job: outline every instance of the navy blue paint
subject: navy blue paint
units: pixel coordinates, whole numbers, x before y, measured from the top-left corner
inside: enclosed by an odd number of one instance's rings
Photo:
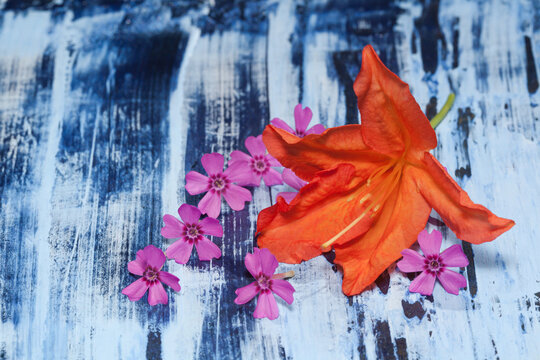
[[[423,305],[421,301],[416,301],[412,303],[410,303],[403,299],[402,301],[401,301],[404,313],[405,316],[410,319],[416,316],[419,320],[423,320],[422,319],[426,313],[426,311],[423,307]]]
[[[60,144],[57,161],[62,170],[56,180],[57,186],[69,185],[73,180],[71,176],[80,173],[82,178],[90,182],[91,195],[88,200],[92,208],[98,207],[98,232],[94,246],[96,255],[93,272],[95,279],[100,279],[94,285],[106,294],[110,288],[110,281],[117,282],[118,291],[108,295],[126,299],[119,291],[137,278],[124,271],[118,274],[115,268],[108,267],[110,256],[121,256],[126,263],[135,258],[135,251],[150,244],[160,247],[163,240],[160,234],[162,212],[161,195],[163,172],[168,161],[165,147],[168,129],[169,99],[187,40],[186,35],[177,30],[164,30],[150,35],[131,30],[120,29],[110,34],[95,34],[99,37],[110,36],[95,43],[92,38],[80,49],[73,53],[74,63],[71,91],[81,90],[90,101],[74,101],[73,106],[69,108],[62,125]],[[77,238],[76,229],[62,223],[62,218],[55,218],[52,234],[53,256],[57,256],[52,269],[52,273],[67,273],[71,281],[75,282],[78,272],[76,267],[78,252],[72,262],[60,255],[70,254],[73,247],[94,240],[89,232],[80,229]],[[117,196],[134,196],[141,191],[140,201],[133,200],[137,224],[132,238],[126,238],[120,254],[110,254],[110,239],[103,232],[109,222],[118,223],[118,219],[112,219],[108,213],[109,203],[118,201]],[[141,322],[156,324],[169,320],[170,307],[158,306],[149,311],[146,296],[136,305]],[[76,294],[69,291],[63,292],[60,277],[52,277],[51,309],[62,309],[66,315],[72,312],[69,299]],[[65,199],[61,193],[54,193],[55,199],[70,207],[85,206],[82,195],[74,199]],[[79,68],[78,61],[82,56],[97,59],[91,68]],[[50,312],[48,321],[53,325],[57,320],[57,312]],[[107,57],[100,59],[101,46],[107,46]],[[154,344],[149,344],[151,358],[157,358]],[[89,163],[95,131],[94,160]],[[93,203],[93,194],[99,194],[97,203]],[[62,178],[62,172],[72,174],[67,178]],[[149,333],[148,340],[156,339]],[[128,252],[128,245],[133,250]],[[70,318],[68,324],[75,320]]]
[[[250,222],[247,208],[241,211],[233,212],[225,205],[226,210],[221,214],[219,219],[223,225],[225,232],[223,239],[227,240],[214,239],[221,248],[223,253],[231,254],[235,251],[240,252],[240,256],[235,258],[228,256],[213,261],[213,266],[219,267],[227,281],[227,286],[220,288],[213,286],[211,299],[207,306],[208,310],[203,321],[202,340],[199,352],[199,359],[214,358],[217,354],[222,358],[240,358],[240,337],[249,332],[254,325],[252,315],[255,305],[255,300],[244,306],[237,306],[232,300],[236,297],[235,289],[253,282],[252,276],[245,270],[243,261],[246,254],[253,251],[253,234],[250,230]],[[226,128],[238,127],[240,132],[237,136],[225,138],[225,143],[245,152],[244,140],[249,136],[256,136],[262,133],[263,128],[269,121],[269,111],[265,84],[256,83],[256,74],[252,67],[253,62],[248,58],[243,58],[242,62],[237,62],[234,69],[236,78],[234,91],[225,98],[202,98],[198,95],[204,92],[205,83],[200,83],[193,113],[189,115],[190,123],[187,140],[187,149],[185,162],[186,170],[192,169],[206,174],[199,161],[203,154],[223,150],[216,148],[217,140],[206,131],[207,127],[222,122]],[[196,205],[201,196],[190,196],[186,193],[187,202]],[[266,23],[261,23],[259,32],[266,34]],[[237,327],[236,320],[238,316],[246,326]],[[226,105],[225,117],[220,117],[222,104]],[[248,37],[247,41],[255,41],[256,37]],[[215,316],[219,306],[219,317]],[[219,318],[219,333],[217,330]]]
[[[423,68],[426,73],[435,73],[438,63],[438,41],[441,40],[443,51],[446,51],[446,43],[443,32],[441,31],[438,19],[439,7],[439,0],[423,0],[423,10],[421,16],[415,20],[415,26],[419,34],[420,40],[420,47],[423,63]]]
[[[459,19],[457,18],[453,20],[452,25],[452,45],[453,49],[452,54],[452,68],[457,68],[459,65]]]
[[[375,283],[381,292],[386,295],[388,293],[390,280],[390,274],[389,276],[388,270],[384,270],[378,277],[375,281]]]
[[[359,344],[358,349],[359,355],[361,360],[366,360],[367,358],[365,341],[364,340],[364,334],[362,330],[358,331],[359,339]],[[358,329],[364,329],[365,317],[363,309],[359,309],[358,314]]]
[[[374,325],[374,331],[376,339],[376,353],[378,359],[392,360],[396,360],[396,356],[394,351],[394,347],[390,331],[389,325],[387,321],[376,321]]]
[[[0,146],[0,261],[1,267],[0,278],[0,321],[5,322],[11,321],[17,326],[23,311],[22,304],[24,300],[33,302],[35,298],[36,253],[34,249],[26,243],[24,239],[33,238],[37,228],[36,209],[31,205],[32,201],[29,196],[21,196],[21,194],[31,194],[39,184],[41,175],[39,165],[44,154],[38,149],[43,148],[47,139],[47,123],[49,107],[44,104],[50,103],[54,67],[54,58],[49,47],[31,70],[32,77],[24,86],[27,91],[22,94],[22,106],[19,110],[16,104],[11,111],[0,111]],[[0,63],[0,92],[7,93],[13,85],[6,80],[16,77],[21,71],[29,71],[18,63]],[[17,143],[16,156],[9,154],[13,142]],[[37,112],[36,107],[44,107],[45,112]],[[21,264],[22,258],[25,263]]]
[[[146,358],[149,360],[162,360],[161,349],[161,333],[159,329],[154,329],[150,328],[148,334],[147,339]]]
[[[401,337],[403,338],[396,338],[396,352],[398,360],[404,360],[408,359],[407,344],[406,338]]]
[[[330,59],[333,66],[329,68],[329,74],[334,73],[340,84],[340,88],[345,97],[346,113],[345,124],[359,124],[359,117],[356,96],[353,89],[353,83],[361,67],[362,48],[368,44],[373,44],[385,64],[391,69],[398,73],[398,68],[396,60],[395,35],[393,30],[397,17],[401,13],[401,9],[392,1],[381,1],[363,0],[354,4],[355,11],[345,10],[352,5],[348,2],[331,2],[323,6],[313,6],[309,9],[318,15],[315,27],[316,31],[331,31],[345,37],[351,49],[333,52]]]
[[[475,116],[469,107],[465,109],[458,109],[458,119],[457,123],[458,137],[461,142],[461,146],[460,151],[462,152],[464,159],[463,163],[458,163],[459,168],[455,172],[455,176],[462,180],[465,176],[470,177],[471,175],[471,169],[469,156],[468,151],[469,124],[473,120]]]
[[[352,52],[348,51],[338,52],[333,53],[332,58],[335,69],[337,73],[337,76],[342,86],[345,97],[346,109],[346,117],[345,124],[358,124],[359,120],[356,95],[353,89],[354,79],[348,72],[346,64],[351,62],[355,64],[357,69],[360,69],[360,65],[361,61],[357,58],[362,56],[359,51]]]
[[[527,85],[529,93],[535,93],[539,86],[538,76],[537,74],[535,61],[531,44],[531,40],[529,36],[524,36],[525,44],[526,59],[527,81]]]

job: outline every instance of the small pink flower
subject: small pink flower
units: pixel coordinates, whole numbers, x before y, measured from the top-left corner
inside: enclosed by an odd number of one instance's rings
[[[279,315],[279,313],[276,301],[272,293],[274,293],[279,296],[289,304],[293,302],[293,294],[295,290],[290,283],[282,279],[287,277],[291,277],[295,274],[292,270],[286,273],[273,274],[278,266],[278,262],[274,255],[266,248],[261,249],[255,248],[253,254],[247,254],[245,258],[245,264],[247,269],[256,280],[250,284],[236,290],[237,297],[234,301],[237,305],[245,304],[259,294],[257,302],[256,308],[253,314],[255,318],[267,318],[274,321]]]
[[[280,167],[281,165],[275,158],[268,154],[262,139],[262,135],[255,137],[251,136],[246,139],[245,145],[251,155],[250,156],[241,151],[236,150],[231,153],[231,166],[235,165],[240,166],[245,170],[239,173],[237,184],[245,186],[259,186],[262,177],[267,186],[271,186],[283,183],[280,173],[271,167]]]
[[[312,118],[312,110],[308,107],[302,109],[302,104],[298,104],[294,110],[295,124],[296,130],[294,130],[285,122],[279,118],[275,118],[271,120],[271,124],[275,126],[293,134],[301,138],[307,135],[312,134],[320,134],[325,131],[325,127],[321,124],[317,124],[312,127],[308,130],[307,128]]]
[[[298,191],[305,185],[307,184],[307,182],[299,178],[292,170],[285,168],[282,174],[282,178],[285,183]],[[296,197],[299,192],[281,192],[276,196],[282,196],[288,204]]]
[[[194,195],[200,194],[206,191],[206,195],[199,201],[198,207],[202,213],[214,218],[219,217],[221,206],[221,197],[222,195],[233,210],[243,210],[245,201],[252,201],[251,193],[246,189],[234,184],[234,183],[245,177],[246,170],[242,168],[241,164],[233,164],[223,171],[224,161],[223,155],[216,153],[202,155],[201,163],[209,176],[205,176],[195,171],[190,171],[186,176],[186,185],[185,187],[189,194]]]
[[[122,294],[127,295],[130,301],[139,301],[148,289],[148,303],[152,306],[159,304],[168,304],[168,296],[162,284],[162,282],[169,286],[176,291],[180,291],[179,279],[175,276],[167,272],[161,270],[166,260],[164,252],[152,245],[150,245],[137,252],[135,260],[128,263],[128,271],[133,274],[143,276],[122,290]]]
[[[409,290],[424,295],[431,295],[433,291],[436,277],[444,288],[448,293],[458,295],[459,289],[467,286],[467,282],[463,275],[446,268],[451,267],[463,267],[468,265],[468,260],[462,250],[461,246],[457,244],[450,247],[439,254],[442,241],[442,233],[434,229],[430,234],[425,229],[418,235],[418,241],[424,255],[424,257],[412,250],[406,249],[401,252],[403,259],[398,262],[397,265],[401,271],[406,273],[415,272],[421,272],[410,284]]]
[[[161,230],[162,236],[169,239],[179,239],[170,245],[165,252],[167,257],[174,260],[180,264],[185,264],[189,260],[194,244],[200,260],[208,260],[221,257],[221,252],[218,246],[203,235],[209,235],[223,237],[223,229],[218,220],[214,218],[207,217],[200,221],[201,211],[195,206],[184,204],[179,207],[178,211],[179,215],[183,222],[171,215],[166,214],[162,217],[165,225]]]

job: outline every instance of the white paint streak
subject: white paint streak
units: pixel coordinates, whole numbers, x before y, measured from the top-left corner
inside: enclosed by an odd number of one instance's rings
[[[189,120],[187,117],[189,113],[189,104],[186,103],[185,98],[186,74],[197,43],[200,37],[200,29],[193,27],[190,31],[188,43],[184,52],[176,84],[176,88],[171,95],[169,105],[169,147],[170,151],[169,168],[167,171],[163,187],[162,195],[163,213],[175,214],[179,204],[184,203],[185,165],[184,155],[187,150],[187,132],[189,124]]]
[[[71,62],[68,49],[68,40],[66,32],[60,31],[57,35],[57,44],[55,56],[54,74],[51,101],[51,116],[41,178],[42,180],[39,190],[36,196],[36,201],[40,209],[37,229],[34,239],[37,252],[37,270],[36,299],[34,311],[35,313],[32,328],[28,329],[31,334],[31,349],[28,354],[30,357],[50,351],[47,345],[51,342],[49,336],[51,323],[47,320],[51,310],[49,307],[51,264],[49,236],[52,222],[51,211],[51,201],[56,175],[56,154],[58,150],[64,113],[64,103],[66,96],[66,87],[69,86]],[[60,29],[62,30],[71,22],[72,14],[68,12]]]

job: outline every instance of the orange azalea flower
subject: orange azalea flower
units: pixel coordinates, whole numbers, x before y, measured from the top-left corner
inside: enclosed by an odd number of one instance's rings
[[[467,194],[450,176],[445,169],[428,151],[436,147],[438,139],[428,120],[404,83],[381,62],[370,45],[363,50],[362,68],[354,84],[362,119],[361,125],[348,125],[329,129],[320,135],[309,135],[301,139],[270,124],[264,131],[263,138],[269,152],[286,167],[290,168],[300,177],[309,182],[288,205],[280,196],[275,205],[264,210],[259,214],[257,226],[259,248],[267,248],[282,262],[295,263],[312,258],[334,247],[336,254],[335,262],[344,270],[343,291],[346,295],[358,294],[373,282],[388,266],[401,257],[400,251],[411,246],[425,226],[433,207],[460,239],[476,244],[491,241],[514,225],[514,221],[498,217],[482,206],[472,202]]]

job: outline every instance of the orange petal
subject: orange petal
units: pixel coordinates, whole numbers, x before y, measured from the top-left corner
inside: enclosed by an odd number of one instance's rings
[[[354,90],[358,98],[358,105],[361,115],[361,123],[364,142],[373,149],[386,154],[394,156],[403,152],[409,144],[411,150],[428,150],[436,147],[437,143],[436,135],[428,120],[411,94],[408,85],[400,80],[398,76],[391,72],[380,60],[372,47],[369,45],[364,48],[362,56],[362,66],[354,84]]]
[[[515,223],[511,220],[498,217],[482,205],[476,204],[471,201],[468,195],[450,176],[440,163],[431,155],[431,154],[426,153],[423,161],[424,169],[418,168],[415,169],[418,186],[422,194],[427,201],[439,214],[443,220],[454,232],[458,238],[476,244],[491,241],[511,228]]]
[[[260,214],[257,222],[258,244],[260,248],[268,248],[280,262],[295,263],[312,258],[321,254],[320,246],[326,241],[338,233],[360,215],[365,208],[361,201],[359,194],[362,190],[359,178],[354,177],[355,169],[351,164],[340,164],[336,168],[318,173],[311,182],[303,187],[289,206],[280,196],[276,205],[263,210]],[[357,224],[335,243],[343,243],[352,239],[365,232],[370,226],[372,219],[368,214]]]
[[[410,172],[409,167],[405,167],[400,184],[396,188],[383,206],[380,214],[376,221],[364,235],[345,244],[335,246],[336,255],[335,262],[343,267],[344,275],[342,287],[344,293],[348,296],[358,294],[375,281],[378,276],[395,261],[401,257],[400,252],[404,249],[409,248],[416,240],[419,233],[425,226],[431,209],[419,192]]]
[[[364,145],[360,125],[348,125],[330,129],[320,135],[314,134],[301,138],[268,124],[263,133],[263,140],[270,154],[276,158],[282,165],[293,170],[297,175],[307,181],[311,181],[317,172],[334,168],[340,163],[348,163],[354,165],[356,169],[356,175],[365,178],[377,167],[389,159],[384,155],[376,153]]]

